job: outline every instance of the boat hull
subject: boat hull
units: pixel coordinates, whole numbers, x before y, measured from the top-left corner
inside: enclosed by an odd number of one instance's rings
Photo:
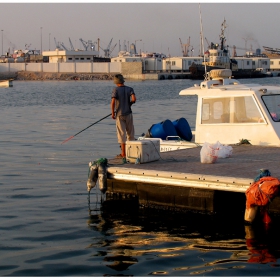
[[[248,78],[261,78],[266,77],[268,76],[264,74],[259,71],[251,70],[239,69],[237,70],[232,70],[232,76],[237,79]],[[192,64],[189,69],[191,74],[191,78],[194,79],[204,79],[205,73],[205,66],[200,64]],[[208,66],[207,64],[206,68],[206,72],[210,72],[211,70],[218,69],[225,69],[225,68],[214,66]]]
[[[4,80],[0,81],[0,87],[13,87],[13,85],[12,80]]]

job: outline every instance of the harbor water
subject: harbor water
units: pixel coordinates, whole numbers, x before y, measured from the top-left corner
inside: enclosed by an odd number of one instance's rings
[[[1,99],[0,106],[1,129],[0,134],[0,186],[1,190],[0,203],[0,275],[10,277],[27,276],[92,276],[96,277],[109,276],[137,276],[142,277],[165,276],[211,277],[222,276],[280,276],[280,228],[274,224],[267,228],[257,225],[253,227],[244,224],[243,220],[237,217],[230,220],[215,216],[197,213],[165,213],[149,209],[139,209],[131,205],[109,204],[102,208],[105,198],[97,186],[88,193],[86,183],[89,169],[88,162],[101,158],[112,158],[121,152],[117,143],[115,121],[109,116],[62,145],[63,141],[95,122],[110,114],[111,91],[114,85],[111,81],[13,81],[13,88],[0,88]],[[179,96],[180,90],[200,82],[189,80],[164,80],[162,81],[127,81],[126,85],[134,87],[138,102],[133,107],[136,138],[147,132],[152,125],[167,119],[173,121],[182,117],[186,118],[191,127],[195,126],[196,96]],[[280,84],[280,77],[240,81],[244,83]]]

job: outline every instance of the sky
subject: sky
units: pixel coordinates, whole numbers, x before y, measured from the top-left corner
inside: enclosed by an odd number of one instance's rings
[[[221,25],[226,19],[226,27],[225,31],[226,43],[232,52],[232,46],[236,45],[237,55],[243,55],[246,49],[255,51],[258,47],[263,52],[263,46],[275,48],[280,48],[279,28],[280,24],[280,3],[275,2],[265,3],[241,3],[179,2],[175,3],[161,2],[102,2],[85,2],[81,3],[69,2],[36,2],[0,2],[1,15],[0,19],[1,41],[1,46],[4,52],[22,49],[27,45],[29,49],[38,50],[42,49],[47,51],[55,49],[55,40],[62,43],[70,49],[69,37],[75,48],[84,49],[80,40],[97,42],[98,38],[102,49],[108,48],[110,41],[111,56],[117,56],[119,51],[124,49],[124,45],[136,44],[136,52],[155,52],[173,56],[182,56],[182,47],[180,41],[184,44],[190,43],[189,55],[198,56],[202,50],[207,50],[208,42],[220,43]],[[203,40],[203,47],[201,43],[201,38],[208,38]],[[105,53],[100,49],[101,56]]]

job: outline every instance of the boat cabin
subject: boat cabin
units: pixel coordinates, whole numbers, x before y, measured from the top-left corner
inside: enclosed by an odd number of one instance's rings
[[[213,70],[208,73],[206,80],[199,85],[195,84],[193,87],[182,90],[179,95],[198,95],[197,108],[196,127],[193,133],[195,142],[201,144],[205,142],[214,143],[218,141],[223,144],[232,144],[239,143],[241,139],[247,139],[252,145],[280,146],[280,86],[264,86],[257,84],[242,84],[238,81],[231,78],[231,69],[226,69],[222,70]]]
[[[215,48],[213,48],[208,50],[208,57],[207,61],[206,61],[201,64],[209,66],[214,66],[218,68],[230,68],[234,70],[238,70],[238,66],[236,60],[234,59],[230,59],[230,57],[228,51],[224,49],[222,50]]]

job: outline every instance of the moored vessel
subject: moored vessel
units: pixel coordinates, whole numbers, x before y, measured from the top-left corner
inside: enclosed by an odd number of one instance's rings
[[[13,87],[13,83],[11,79],[7,80],[0,80],[0,87]]]
[[[192,79],[202,79],[205,77],[206,73],[212,70],[217,69],[230,69],[233,77],[238,79],[243,78],[259,78],[268,76],[260,71],[257,71],[253,69],[239,69],[238,64],[235,58],[231,58],[228,48],[225,44],[226,40],[225,35],[226,21],[224,20],[222,24],[221,32],[220,37],[220,44],[211,43],[208,50],[205,52],[204,57],[205,61],[201,64],[193,63],[189,68],[190,73]]]

